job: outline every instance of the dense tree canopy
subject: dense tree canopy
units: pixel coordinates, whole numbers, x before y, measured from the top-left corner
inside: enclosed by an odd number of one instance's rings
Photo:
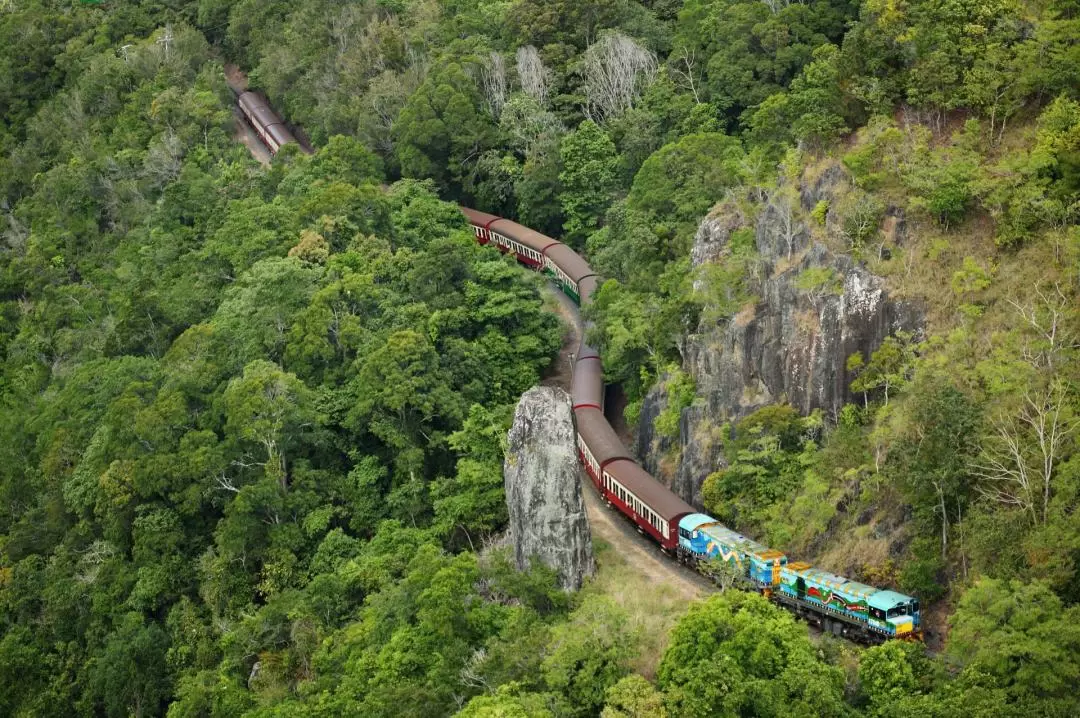
[[[0,0],[0,713],[7,715],[328,715],[601,716],[851,714],[918,716],[1074,715],[1080,563],[1076,292],[1080,252],[1080,17],[1073,2],[638,0],[382,0],[65,2]],[[569,598],[543,568],[519,574],[500,551],[483,548],[505,528],[501,446],[514,400],[549,368],[560,332],[538,296],[538,281],[473,242],[456,202],[512,217],[577,246],[606,280],[588,314],[609,380],[622,382],[630,420],[640,416],[648,391],[665,401],[652,427],[665,443],[680,439],[683,412],[701,404],[687,341],[752,316],[758,290],[802,262],[798,252],[763,263],[754,224],[764,214],[884,276],[889,292],[926,308],[926,332],[896,336],[846,359],[851,403],[829,416],[776,404],[744,413],[702,438],[724,456],[702,473],[704,507],[736,528],[800,556],[955,607],[943,661],[896,643],[851,655],[827,638],[816,648],[789,618],[758,597],[729,592],[695,605],[672,633],[654,682],[633,673],[642,636],[618,602],[592,588]],[[291,145],[262,167],[238,141],[222,62],[236,63],[318,150],[310,157]],[[700,220],[714,210],[736,219],[715,261],[689,257]],[[843,291],[832,268],[799,266],[793,287],[816,298]],[[818,201],[821,178],[837,177],[837,191]]]

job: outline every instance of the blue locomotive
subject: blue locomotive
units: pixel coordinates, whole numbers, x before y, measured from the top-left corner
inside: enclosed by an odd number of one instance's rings
[[[679,557],[695,563],[712,559],[723,561],[734,567],[743,581],[799,615],[820,625],[822,629],[835,635],[876,642],[891,638],[922,639],[919,603],[915,598],[889,590],[883,590],[798,562],[790,563],[782,552],[767,547],[724,526],[708,515],[695,513],[683,517],[679,523]]]

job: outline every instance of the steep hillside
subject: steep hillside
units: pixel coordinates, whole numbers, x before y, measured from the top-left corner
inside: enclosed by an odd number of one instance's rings
[[[893,582],[927,599],[958,593],[976,575],[1046,580],[1072,602],[1076,588],[1075,453],[1080,238],[1071,154],[1080,126],[1080,104],[1061,98],[1019,120],[1004,135],[989,135],[978,118],[953,117],[951,133],[879,117],[831,156],[788,155],[792,167],[777,185],[730,196],[700,225],[691,256],[699,271],[695,292],[704,299],[700,323],[680,340],[683,366],[653,388],[643,404],[638,446],[681,492],[737,526],[827,568],[872,581]]]

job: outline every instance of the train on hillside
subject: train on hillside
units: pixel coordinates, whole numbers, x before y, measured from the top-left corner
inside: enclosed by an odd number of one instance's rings
[[[250,91],[244,91],[238,95],[238,104],[241,112],[262,142],[266,145],[271,154],[276,154],[283,145],[290,143],[299,144],[295,137],[281,117],[274,111],[265,97],[261,93]]]
[[[604,415],[604,384],[601,356],[587,341],[588,322],[575,356],[571,391],[578,455],[594,486],[607,503],[625,515],[642,532],[657,542],[663,551],[685,563],[702,568],[717,560],[733,568],[743,584],[835,635],[873,643],[893,638],[922,639],[920,608],[916,598],[849,580],[800,562],[790,562],[784,553],[767,547],[728,528],[710,516],[700,513],[643,469],[618,436]],[[480,244],[496,246],[501,252],[513,255],[520,264],[551,276],[568,296],[583,308],[589,306],[601,279],[577,253],[561,242],[507,219],[465,207],[461,208]],[[295,138],[261,94],[246,91],[239,96],[241,111],[273,154]]]
[[[718,560],[733,568],[744,586],[757,591],[832,634],[872,643],[894,638],[922,639],[919,601],[913,597],[863,584],[800,562],[791,562],[783,552],[764,546],[696,510],[642,468],[618,436],[604,415],[604,384],[601,358],[596,349],[587,343],[587,326],[576,354],[571,391],[578,455],[594,486],[607,503],[625,515],[643,533],[655,540],[663,551],[685,563],[701,568]],[[583,308],[589,306],[601,279],[577,253],[562,243],[505,218],[463,207],[478,242],[511,254],[523,265],[550,275],[569,296]]]

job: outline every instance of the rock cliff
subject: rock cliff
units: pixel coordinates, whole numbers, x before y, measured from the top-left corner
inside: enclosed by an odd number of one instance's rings
[[[518,569],[525,569],[533,557],[556,570],[562,587],[567,590],[579,589],[585,577],[593,574],[595,569],[589,525],[579,479],[579,464],[576,456],[570,397],[565,391],[551,387],[533,387],[519,400],[508,436],[509,444],[504,464],[504,478],[510,521],[510,532]]]
[[[922,314],[919,307],[889,297],[885,282],[847,255],[832,251],[811,232],[809,214],[822,200],[829,202],[846,188],[846,173],[836,164],[811,181],[804,180],[794,192],[777,191],[771,200],[761,202],[753,220],[733,202],[721,206],[699,226],[691,256],[693,266],[726,260],[735,231],[752,228],[758,258],[746,278],[747,293],[758,300],[732,317],[709,325],[704,322],[683,339],[683,368],[696,381],[697,401],[681,413],[678,441],[657,435],[653,428],[655,419],[668,400],[661,385],[649,393],[643,406],[637,436],[638,451],[650,471],[665,478],[682,498],[701,507],[700,487],[708,474],[725,465],[718,433],[726,421],[736,420],[769,403],[787,402],[805,414],[819,408],[831,419],[851,397],[847,357],[859,351],[868,359],[886,337],[899,330],[921,332]],[[885,220],[894,242],[903,227],[893,211]],[[825,234],[839,221],[831,209],[817,235]]]

